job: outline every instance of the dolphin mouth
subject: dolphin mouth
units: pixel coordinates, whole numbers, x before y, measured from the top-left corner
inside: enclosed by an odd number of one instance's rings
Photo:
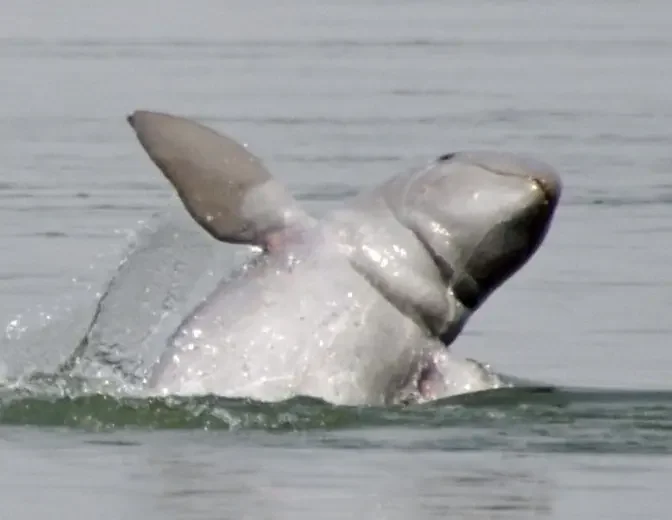
[[[481,161],[474,161],[474,164],[486,170],[499,175],[519,177],[526,178],[530,181],[541,191],[548,206],[553,210],[556,206],[561,196],[563,186],[559,176],[556,172],[548,167],[544,168],[535,168],[534,173],[529,172],[525,175],[520,172],[513,171],[508,171],[488,164]]]
[[[562,191],[562,187],[559,177],[550,174],[531,177],[530,179],[541,192],[544,196],[545,202],[552,210],[557,205]]]

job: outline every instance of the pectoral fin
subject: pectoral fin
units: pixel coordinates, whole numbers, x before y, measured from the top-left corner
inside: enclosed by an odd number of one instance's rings
[[[136,111],[127,119],[150,158],[172,184],[190,215],[211,235],[218,240],[230,243],[257,245],[266,248],[271,240],[288,227],[302,226],[311,220],[282,185],[273,179],[260,160],[244,147],[233,140],[189,119],[151,111]]]

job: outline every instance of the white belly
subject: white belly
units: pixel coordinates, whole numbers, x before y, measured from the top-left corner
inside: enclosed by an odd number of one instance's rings
[[[269,265],[256,267],[246,278],[219,289],[184,325],[176,335],[174,344],[158,364],[151,378],[153,391],[169,394],[213,394],[232,397],[246,397],[266,401],[282,400],[298,395],[314,396],[336,404],[383,404],[403,385],[426,342],[425,332],[384,298],[351,268],[345,257],[328,250],[312,253],[290,270]]]

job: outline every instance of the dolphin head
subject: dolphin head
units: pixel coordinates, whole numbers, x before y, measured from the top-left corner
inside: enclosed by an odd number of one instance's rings
[[[546,235],[561,193],[561,182],[557,173],[548,164],[513,154],[492,152],[461,152],[442,156],[425,169],[394,180],[385,188],[385,199],[399,221],[413,232],[432,258],[446,284],[462,304],[472,310],[478,308],[489,295],[524,265],[540,246]]]

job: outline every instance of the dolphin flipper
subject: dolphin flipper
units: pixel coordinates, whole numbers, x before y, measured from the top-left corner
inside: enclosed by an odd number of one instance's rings
[[[235,141],[189,119],[151,111],[136,111],[126,119],[136,133],[141,144],[151,159],[175,188],[184,205],[192,217],[214,238],[229,243],[256,245],[267,248],[273,237],[286,228],[308,223],[312,220],[298,205],[282,185],[273,179],[260,160]]]

